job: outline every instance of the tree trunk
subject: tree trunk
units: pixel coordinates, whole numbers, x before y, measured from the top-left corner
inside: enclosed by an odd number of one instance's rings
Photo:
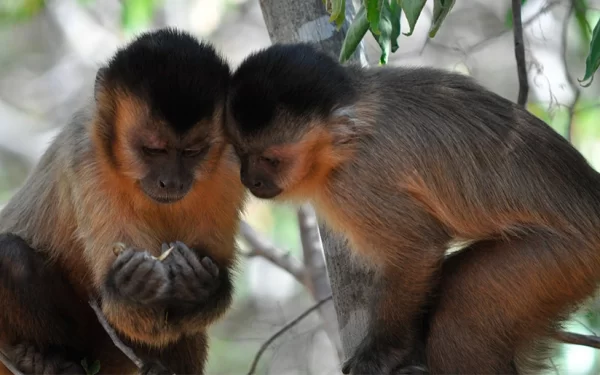
[[[368,312],[369,298],[374,292],[372,288],[373,275],[351,264],[349,252],[342,239],[328,231],[321,222],[319,229],[323,244],[325,249],[324,253],[338,322],[324,322],[329,325],[338,325],[345,358],[353,354],[355,348],[364,336],[369,319]],[[309,42],[338,57],[348,27],[355,14],[355,9],[351,1],[346,1],[346,20],[339,32],[330,21],[322,0],[260,0],[260,4],[271,41],[275,43]],[[365,66],[367,63],[362,42],[350,60],[359,61]],[[328,313],[320,316],[330,316]]]

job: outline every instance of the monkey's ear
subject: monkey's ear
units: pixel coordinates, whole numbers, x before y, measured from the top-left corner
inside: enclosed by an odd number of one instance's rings
[[[95,79],[94,86],[94,97],[97,101],[99,92],[104,88],[105,81],[107,69],[107,67],[100,67],[97,72]]]
[[[331,114],[329,120],[330,127],[333,138],[334,145],[342,146],[347,145],[352,145],[358,142],[361,137],[367,134],[370,128],[368,122],[360,118],[355,107],[351,105],[335,109]]]

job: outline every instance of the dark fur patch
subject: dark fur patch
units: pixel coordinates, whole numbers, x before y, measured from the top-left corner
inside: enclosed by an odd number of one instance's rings
[[[268,128],[278,108],[288,111],[297,116],[316,114],[326,117],[336,105],[347,102],[353,98],[355,93],[350,76],[338,62],[328,55],[309,44],[276,44],[268,48],[257,52],[245,59],[233,75],[231,89],[230,108],[242,134],[250,135]]]
[[[231,72],[227,63],[219,56],[211,45],[200,42],[193,36],[181,31],[167,28],[143,34],[128,45],[118,51],[108,64],[101,77],[108,84],[123,88],[147,101],[157,116],[167,121],[177,133],[182,134],[189,130],[199,121],[212,115],[217,104],[225,98]]]

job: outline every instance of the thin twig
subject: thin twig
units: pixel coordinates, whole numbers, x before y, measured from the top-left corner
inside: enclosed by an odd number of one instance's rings
[[[116,347],[120,349],[137,367],[141,369],[144,365],[144,361],[135,354],[132,349],[122,342],[115,331],[108,322],[97,302],[92,299],[89,303],[96,315],[99,321],[112,340]]]
[[[311,313],[317,309],[326,302],[332,299],[331,295],[321,300],[298,316],[298,317],[291,321],[271,336],[268,340],[264,342],[255,356],[250,369],[247,375],[253,375],[255,372],[259,361],[262,355],[266,350],[272,342],[273,342],[284,333],[297,324]]]
[[[16,367],[10,360],[8,356],[1,350],[0,351],[0,362],[11,372],[15,375],[24,375],[23,373],[19,371]]]
[[[596,336],[586,335],[569,332],[564,331],[560,331],[555,333],[554,337],[558,340],[564,343],[577,345],[586,346],[598,349],[600,349],[600,337]]]
[[[518,105],[525,106],[527,102],[529,87],[527,75],[527,68],[525,58],[525,54],[523,34],[523,28],[521,16],[521,0],[512,0],[512,6],[513,26],[515,58],[516,58],[519,83]]]
[[[573,102],[568,107],[568,113],[566,137],[569,142],[572,142],[574,130],[573,123],[575,112],[575,107],[581,94],[580,87],[571,76],[568,69],[567,53],[568,29],[569,21],[575,9],[577,0],[571,0],[570,5],[563,23],[562,46],[562,60],[565,71],[565,74],[570,87],[574,94]]]
[[[249,244],[252,249],[246,255],[250,257],[255,256],[260,256],[268,260],[277,266],[288,272],[299,282],[304,286],[306,274],[303,264],[296,258],[278,248],[264,238],[258,233],[247,223],[243,221],[240,224],[240,231],[245,241]]]
[[[441,49],[461,54],[467,56],[478,51],[486,46],[491,42],[507,34],[511,29],[503,29],[503,30],[465,48],[457,47],[436,42],[435,39],[427,38],[419,54],[420,56],[427,45]],[[537,21],[539,17],[547,13],[556,6],[562,4],[562,0],[554,0],[556,1],[549,2],[536,13],[529,18],[526,22],[522,24],[524,29],[525,28],[533,24],[533,22]]]

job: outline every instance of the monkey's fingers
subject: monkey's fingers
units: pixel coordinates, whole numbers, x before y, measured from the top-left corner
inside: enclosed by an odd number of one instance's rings
[[[118,257],[113,266],[115,273],[115,281],[117,285],[124,285],[128,283],[136,270],[143,262],[149,258],[149,254],[128,249]]]
[[[216,279],[219,275],[219,269],[212,259],[208,257],[204,257],[201,262],[205,269]]]
[[[201,262],[197,255],[183,243],[178,240],[175,244],[179,252],[183,257],[189,266],[193,271],[195,273],[196,277],[204,281],[209,281],[215,277],[214,272],[215,264],[210,260],[205,265],[204,261]],[[207,264],[208,264],[210,268],[207,268]]]

